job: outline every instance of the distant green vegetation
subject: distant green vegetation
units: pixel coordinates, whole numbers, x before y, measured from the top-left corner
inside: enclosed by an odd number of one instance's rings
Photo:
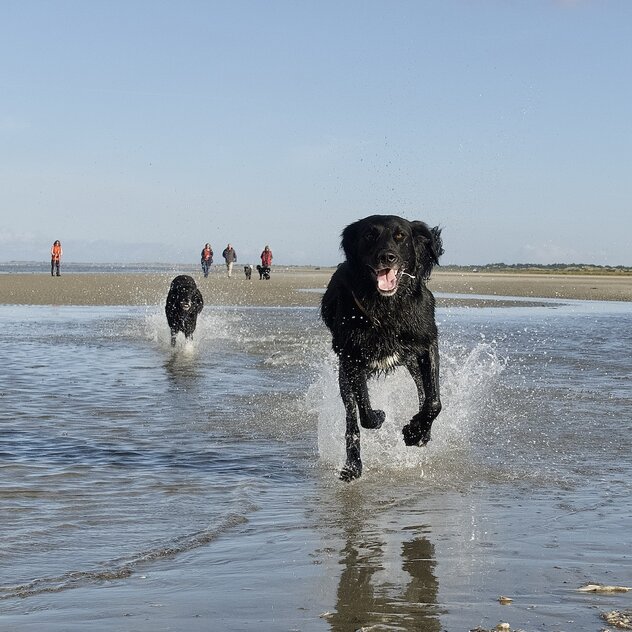
[[[619,276],[632,275],[632,267],[620,266],[603,266],[591,264],[563,264],[559,263],[553,264],[544,264],[522,263],[518,264],[490,263],[491,264],[463,266],[453,265],[442,265],[441,269],[445,271],[476,272],[492,272],[496,273],[511,272],[518,272],[540,274],[574,274],[597,275],[614,275]]]

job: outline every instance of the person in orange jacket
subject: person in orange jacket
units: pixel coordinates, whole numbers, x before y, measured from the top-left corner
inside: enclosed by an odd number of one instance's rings
[[[51,276],[55,276],[55,270],[56,272],[56,276],[60,277],[60,266],[61,258],[63,253],[60,241],[56,240],[53,244],[51,248]]]

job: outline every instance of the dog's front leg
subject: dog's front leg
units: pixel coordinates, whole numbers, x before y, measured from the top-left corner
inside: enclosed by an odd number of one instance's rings
[[[190,314],[188,319],[183,322],[183,331],[187,340],[192,339],[196,326],[196,321]]]
[[[339,385],[341,397],[345,408],[346,420],[346,430],[345,434],[346,450],[346,462],[340,474],[340,479],[347,482],[360,477],[362,473],[362,464],[360,454],[360,431],[357,418],[356,409],[356,400],[352,383],[354,370],[353,371],[341,361],[339,368]]]
[[[352,381],[352,387],[358,406],[360,420],[360,424],[363,428],[370,429],[379,429],[382,425],[385,419],[385,415],[384,411],[377,409],[371,409],[367,383],[367,377],[364,371],[359,370]]]
[[[403,429],[404,441],[407,446],[424,445],[431,440],[431,427],[434,420],[441,411],[441,405],[439,389],[439,361],[438,344],[435,340],[429,347],[427,352],[421,354],[407,366],[417,387],[420,407],[419,411]]]

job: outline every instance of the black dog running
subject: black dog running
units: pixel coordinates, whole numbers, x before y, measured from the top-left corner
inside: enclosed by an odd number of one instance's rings
[[[393,215],[373,215],[347,226],[342,233],[342,246],[346,259],[333,274],[321,303],[321,316],[332,335],[332,346],[339,358],[339,386],[346,413],[346,462],[340,474],[342,480],[349,481],[361,476],[360,437],[356,408],[362,428],[377,429],[384,423],[385,412],[371,408],[366,379],[380,372],[386,373],[401,365],[407,367],[417,387],[420,411],[403,427],[404,443],[409,446],[424,445],[430,440],[432,422],[440,413],[438,336],[435,320],[435,300],[425,283],[443,251],[439,227],[432,228],[420,221],[409,221]]]
[[[179,275],[173,279],[167,297],[165,311],[167,320],[171,333],[171,346],[175,346],[177,333],[183,332],[186,339],[191,338],[196,328],[197,318],[202,309],[204,304],[202,295],[193,278],[188,275]]]

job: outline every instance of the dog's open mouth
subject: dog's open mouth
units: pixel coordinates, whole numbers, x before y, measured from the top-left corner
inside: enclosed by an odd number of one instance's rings
[[[385,296],[391,296],[397,292],[399,282],[403,270],[398,268],[385,268],[375,271],[377,282],[377,288],[380,293]]]
[[[184,311],[188,311],[191,309],[192,305],[191,301],[187,300],[181,302],[181,306],[183,310]]]

